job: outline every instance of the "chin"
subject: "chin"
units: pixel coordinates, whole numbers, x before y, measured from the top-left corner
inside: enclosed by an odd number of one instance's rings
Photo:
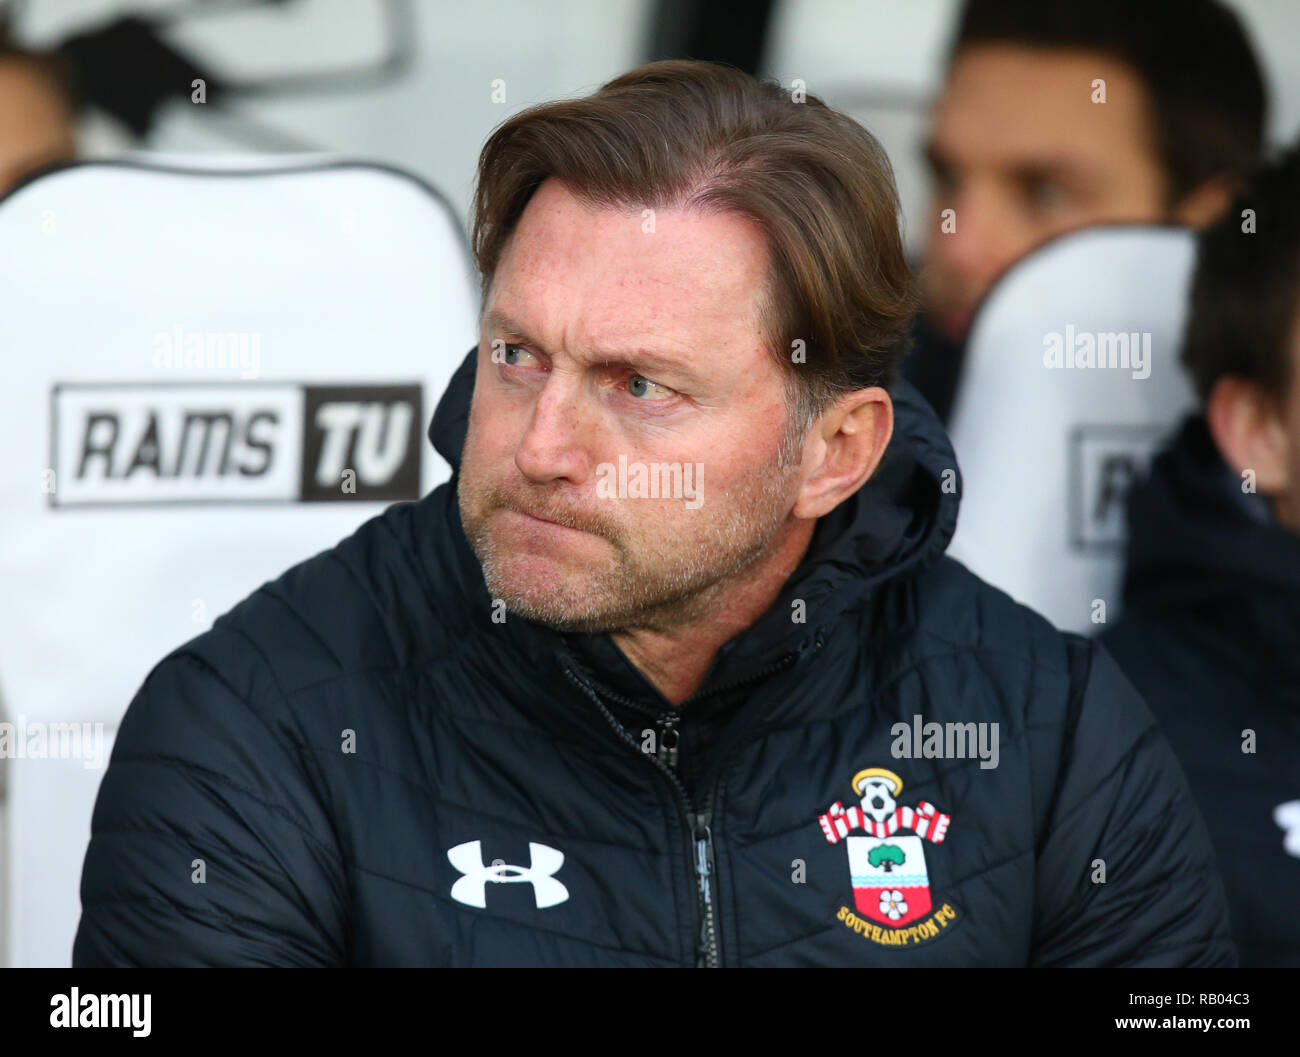
[[[598,594],[589,576],[561,568],[549,559],[531,556],[512,558],[486,578],[494,599],[504,601],[507,611],[537,623],[563,631],[597,631],[602,623],[601,614],[595,611],[594,602]]]
[[[593,634],[610,632],[619,628],[617,624],[584,604],[570,604],[557,600],[554,593],[531,594],[501,595],[509,613],[557,631]]]

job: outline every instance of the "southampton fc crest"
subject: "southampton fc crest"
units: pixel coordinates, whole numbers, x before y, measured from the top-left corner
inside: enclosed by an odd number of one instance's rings
[[[896,803],[904,785],[897,773],[873,766],[857,772],[851,785],[860,798],[859,805],[845,809],[838,800],[818,821],[829,844],[845,841],[856,914],[847,907],[840,908],[838,919],[864,937],[884,946],[918,946],[941,936],[961,914],[953,903],[941,901],[937,908],[931,892],[924,843],[942,844],[952,818],[924,800],[914,808]],[[863,830],[866,836],[849,836],[853,830]]]

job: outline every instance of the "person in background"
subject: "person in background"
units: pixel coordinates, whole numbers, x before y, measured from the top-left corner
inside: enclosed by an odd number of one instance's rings
[[[1243,966],[1300,966],[1300,919],[1294,903],[1300,888],[1300,209],[1300,141],[1279,159],[1263,164],[1231,211],[1201,236],[1183,355],[1203,404],[1129,496],[1129,536],[1122,618],[1101,637],[1146,699],[1176,749],[1215,843]]]
[[[48,165],[72,160],[76,157],[75,103],[66,72],[55,59],[36,52],[26,51],[9,44],[0,23],[0,196],[4,194],[32,173]]]
[[[997,278],[1032,249],[1057,236],[1085,226],[1118,223],[1173,224],[1201,228],[1218,216],[1261,149],[1266,115],[1266,88],[1252,47],[1236,15],[1217,0],[1091,0],[967,0],[958,18],[944,85],[933,111],[925,152],[934,182],[922,279],[925,305],[915,328],[915,350],[903,369],[946,423],[951,415],[974,311]]]

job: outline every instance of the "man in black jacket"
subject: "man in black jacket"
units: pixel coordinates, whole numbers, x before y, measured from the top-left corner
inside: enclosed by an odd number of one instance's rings
[[[1129,499],[1129,537],[1123,618],[1103,637],[1161,722],[1184,766],[1215,843],[1243,965],[1300,965],[1300,919],[1295,905],[1300,886],[1300,212],[1300,147],[1261,168],[1231,212],[1203,236],[1193,285],[1184,356],[1204,403],[1204,413],[1192,416]]]
[[[523,111],[492,134],[480,160],[473,243],[486,294],[480,340],[439,404],[430,437],[457,472],[421,502],[395,505],[339,545],[265,586],[154,668],[125,716],[99,796],[84,872],[75,965],[140,964],[684,966],[863,965],[1227,965],[1236,962],[1207,836],[1171,752],[1105,650],[1060,632],[942,556],[956,522],[959,484],[953,455],[937,419],[906,385],[891,391],[913,301],[889,163],[868,132],[820,103],[711,64],[669,61],[624,74],[591,97]]]

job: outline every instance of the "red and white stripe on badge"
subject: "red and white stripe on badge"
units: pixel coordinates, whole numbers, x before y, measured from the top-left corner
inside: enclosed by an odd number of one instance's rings
[[[878,822],[870,818],[858,805],[845,809],[840,801],[836,801],[827,812],[819,817],[819,822],[828,842],[834,844],[845,838],[853,830],[860,829],[875,837],[890,837],[901,829],[911,830],[919,836],[934,843],[941,843],[946,835],[952,817],[938,810],[927,801],[920,801],[916,808],[900,806],[884,821]]]

